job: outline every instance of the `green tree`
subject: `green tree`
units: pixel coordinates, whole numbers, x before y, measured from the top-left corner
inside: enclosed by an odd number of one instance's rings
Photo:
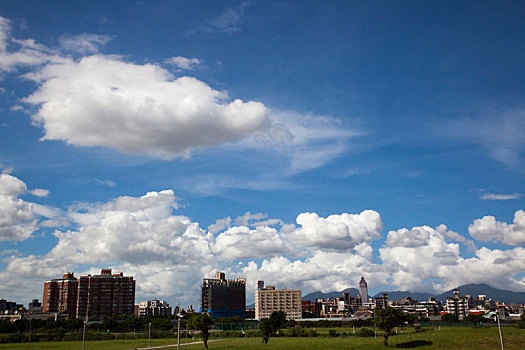
[[[486,320],[482,315],[478,314],[468,314],[470,315],[466,316],[464,320],[469,323],[473,325],[482,325],[482,323]]]
[[[283,311],[273,311],[271,314],[269,319],[271,323],[273,330],[273,332],[277,333],[280,329],[285,328],[286,324],[286,313]]]
[[[214,322],[207,313],[192,313],[188,321],[188,328],[198,330],[200,330],[202,335],[204,346],[207,350],[208,348],[207,344],[209,336],[209,331],[213,325]]]
[[[451,324],[455,322],[458,322],[458,316],[455,314],[451,314],[448,313],[441,315],[441,320],[446,323]]]
[[[270,319],[261,319],[259,325],[259,329],[261,330],[264,344],[267,344],[270,336],[273,332],[273,327],[272,323]]]
[[[383,344],[388,347],[388,338],[390,335],[393,328],[395,327],[404,325],[406,318],[405,314],[400,310],[389,307],[382,309],[375,309],[375,321],[378,326],[384,330],[384,337]]]

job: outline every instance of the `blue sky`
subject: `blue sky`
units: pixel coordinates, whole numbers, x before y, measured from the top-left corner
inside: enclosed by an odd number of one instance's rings
[[[232,277],[247,277],[249,301],[258,278],[281,287],[303,288],[303,293],[356,287],[363,274],[372,293],[398,289],[439,292],[464,283],[482,283],[525,292],[525,188],[525,70],[525,6],[519,1],[454,2],[382,1],[175,1],[121,2],[3,1],[0,5],[0,259],[0,296],[19,301],[41,298],[43,281],[66,272],[94,273],[106,265],[137,278],[137,300],[158,297],[175,304],[198,304],[199,282],[219,268]]]

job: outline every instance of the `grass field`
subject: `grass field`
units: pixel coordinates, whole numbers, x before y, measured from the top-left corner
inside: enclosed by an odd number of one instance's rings
[[[429,330],[419,333],[406,333],[395,336],[389,337],[389,348],[447,349],[499,349],[500,345],[497,327],[487,328],[463,328],[445,328]],[[285,337],[272,337],[267,345],[262,344],[261,338],[227,338],[223,340],[209,343],[210,349],[322,349],[330,350],[343,349],[383,349],[381,333],[377,338],[343,337],[307,337],[303,338]],[[92,341],[86,343],[86,350],[94,349],[131,349],[148,347],[148,340],[137,340]],[[47,342],[49,343],[13,344],[0,344],[0,349],[82,349],[82,342]],[[525,330],[508,327],[503,329],[504,347],[508,350],[514,349],[525,350]],[[156,346],[176,344],[176,339],[151,339],[151,346]],[[204,348],[202,344],[182,346],[187,350]],[[180,342],[184,345],[184,339]]]

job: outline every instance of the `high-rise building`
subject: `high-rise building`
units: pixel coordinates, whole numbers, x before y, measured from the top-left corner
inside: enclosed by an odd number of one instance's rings
[[[44,282],[44,290],[42,306],[42,312],[47,313],[56,312],[65,315],[70,318],[74,318],[76,315],[78,282],[77,278],[75,278],[73,273],[68,272],[63,275],[63,278],[56,278]]]
[[[122,315],[132,315],[134,310],[135,292],[135,282],[132,276],[123,276],[123,273],[112,274],[110,269],[102,269],[100,275],[87,275],[81,276],[78,280],[78,292],[76,317],[91,320],[96,320],[107,317]]]
[[[233,280],[226,280],[224,273],[217,271],[215,278],[207,278],[203,279],[201,304],[202,312],[207,312],[211,318],[222,317],[229,317],[236,316],[245,317],[246,301],[245,291],[246,289],[246,278],[240,278]]]
[[[258,288],[255,292],[255,319],[269,318],[272,312],[277,311],[282,311],[286,313],[287,319],[298,319],[302,318],[302,299],[301,290],[292,290],[290,289],[276,290],[274,286],[270,286],[264,287],[264,282],[260,281],[258,283]]]
[[[360,293],[359,294],[361,298],[361,303],[364,308],[365,303],[368,303],[368,294],[367,283],[362,275],[360,282],[359,283],[359,289]]]

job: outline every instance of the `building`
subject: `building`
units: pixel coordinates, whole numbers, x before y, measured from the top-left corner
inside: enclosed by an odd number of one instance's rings
[[[102,269],[100,275],[87,275],[81,276],[78,280],[78,292],[76,316],[78,318],[89,320],[98,320],[107,317],[122,315],[132,315],[134,311],[135,291],[135,282],[132,276],[123,276],[122,272],[116,274],[112,274],[110,269]]]
[[[162,301],[155,299],[156,300],[143,301],[139,303],[138,308],[138,316],[168,316],[172,314],[172,308],[166,301]]]
[[[320,316],[321,307],[321,303],[317,301],[303,300],[302,303],[302,318],[319,318]]]
[[[5,299],[0,299],[0,315],[12,315],[19,314],[20,305],[15,302],[10,302]]]
[[[453,294],[454,292],[454,297],[446,297],[446,313],[457,315],[459,320],[463,320],[465,316],[469,315],[468,301],[468,297],[461,297],[458,289],[454,289]]]
[[[258,288],[255,292],[255,319],[269,318],[272,312],[277,311],[282,311],[286,313],[287,319],[302,319],[302,296],[300,288],[295,290],[290,289],[276,290],[274,286],[270,286],[264,287],[264,281],[258,281]]]
[[[388,307],[389,305],[388,299],[388,295],[387,293],[383,293],[381,297],[376,297],[375,300],[375,308],[378,309],[383,309]]]
[[[361,301],[361,307],[363,307],[366,305],[364,304],[368,302],[368,294],[367,283],[363,276],[362,276],[360,281],[359,284],[359,294]]]
[[[77,299],[78,281],[72,272],[66,272],[62,278],[55,278],[44,282],[44,287],[42,307],[42,313],[58,313],[68,317],[68,318],[72,318],[76,317]]]
[[[202,295],[201,302],[202,312],[207,312],[211,318],[239,316],[245,319],[246,301],[246,297],[245,293],[246,289],[246,282],[245,278],[240,278],[233,280],[226,280],[224,273],[217,271],[215,278],[204,278],[201,291]]]
[[[40,313],[42,313],[42,303],[39,302],[38,299],[33,299],[32,302],[29,303],[28,307],[28,311],[33,314]]]

